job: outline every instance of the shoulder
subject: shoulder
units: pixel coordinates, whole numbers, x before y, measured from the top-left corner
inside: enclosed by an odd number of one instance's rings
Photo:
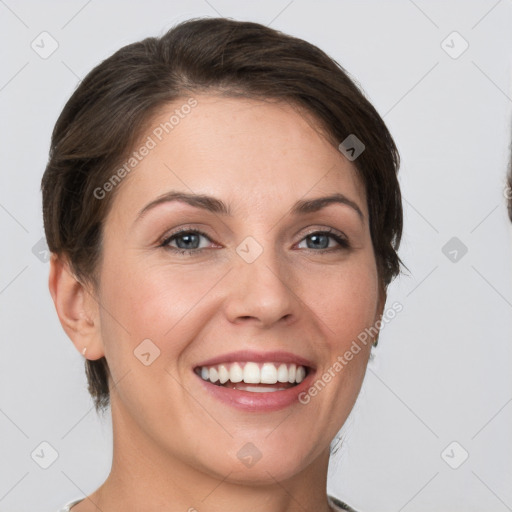
[[[357,512],[357,511],[349,506],[343,502],[334,497],[330,496],[328,496],[328,500],[329,502],[335,509],[340,511]]]
[[[83,498],[79,498],[81,499],[76,499],[67,503],[64,507],[58,510],[57,512],[70,512],[71,507],[72,507],[82,501],[83,501]]]

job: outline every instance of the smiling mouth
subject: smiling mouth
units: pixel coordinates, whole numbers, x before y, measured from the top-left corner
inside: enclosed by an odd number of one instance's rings
[[[197,367],[194,369],[195,373],[205,381],[218,386],[243,391],[259,393],[282,391],[296,386],[301,383],[310,371],[309,367],[295,364],[270,362],[266,362],[260,363],[248,361],[249,362],[236,362]]]

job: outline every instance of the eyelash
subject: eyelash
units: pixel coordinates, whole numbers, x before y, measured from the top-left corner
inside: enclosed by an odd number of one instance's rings
[[[169,243],[181,235],[188,234],[193,234],[202,236],[211,241],[211,239],[204,233],[195,229],[183,228],[166,237],[159,246],[178,254],[186,254],[190,256],[196,255],[207,248],[195,249],[182,249],[170,246]],[[324,253],[330,253],[334,251],[345,250],[350,248],[350,245],[347,239],[341,236],[331,229],[324,230],[313,231],[307,234],[301,239],[299,243],[305,239],[313,235],[327,235],[338,243],[340,247],[332,247],[330,248],[317,250],[313,249],[305,249],[309,251]]]

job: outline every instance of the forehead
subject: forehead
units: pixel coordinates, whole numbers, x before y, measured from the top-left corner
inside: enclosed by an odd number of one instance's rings
[[[306,115],[287,103],[194,94],[195,107],[187,108],[183,106],[192,104],[188,98],[183,98],[165,106],[154,116],[133,151],[141,153],[144,146],[149,148],[123,180],[115,200],[124,212],[135,210],[162,194],[171,190],[222,197],[232,205],[235,212],[244,215],[255,209],[283,208],[298,199],[339,192],[358,202],[360,208],[367,217],[364,187],[353,164],[322,136],[312,115]]]

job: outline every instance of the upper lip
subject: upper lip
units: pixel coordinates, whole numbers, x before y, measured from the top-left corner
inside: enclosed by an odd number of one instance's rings
[[[211,366],[223,363],[242,362],[267,362],[286,363],[290,364],[294,363],[305,367],[314,368],[313,364],[310,360],[292,353],[284,351],[278,351],[258,352],[247,350],[239,351],[223,354],[201,362],[196,365],[196,367]]]

